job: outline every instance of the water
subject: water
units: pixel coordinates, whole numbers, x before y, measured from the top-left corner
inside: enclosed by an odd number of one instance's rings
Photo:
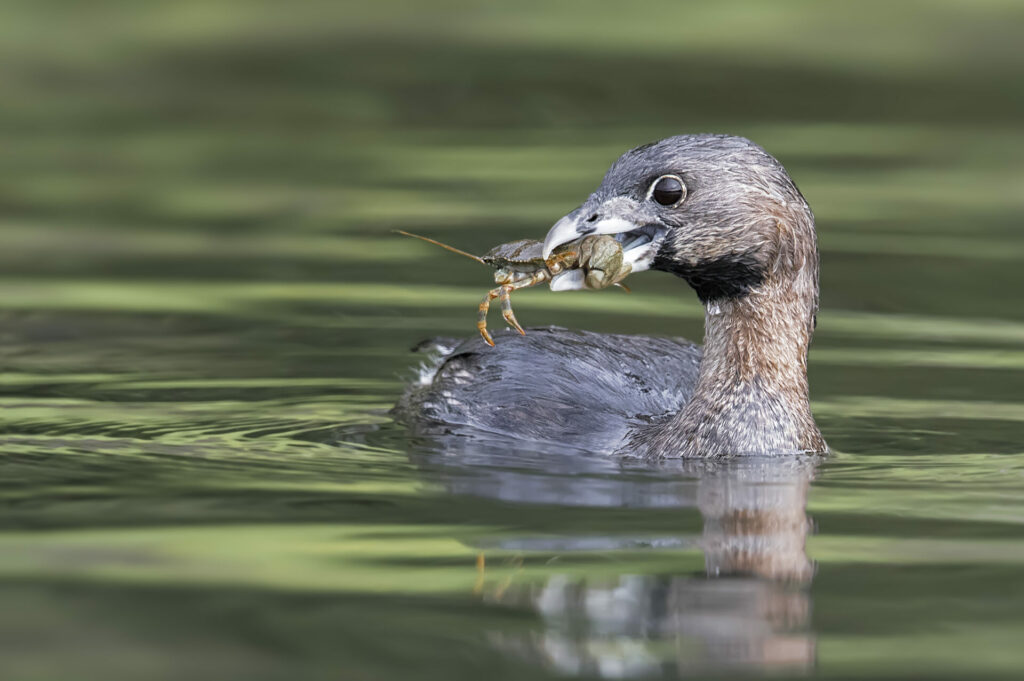
[[[704,10],[656,3],[636,11],[610,3],[496,6],[389,3],[357,11],[339,4],[297,11],[256,3],[78,4],[14,3],[3,9],[0,149],[0,670],[4,679],[341,679],[737,676],[1019,678],[1024,671],[1024,309],[1019,306],[1024,137],[1018,5],[1006,3],[836,7],[750,3]],[[810,363],[814,411],[836,455],[820,463],[625,466],[602,459],[543,457],[512,445],[452,455],[408,439],[386,414],[417,364],[408,348],[426,336],[470,334],[488,271],[389,232],[396,227],[427,233],[477,253],[508,239],[539,234],[586,195],[621,150],[668,134],[709,130],[748,135],[783,160],[817,212],[822,249],[822,309]],[[635,293],[519,293],[516,310],[523,324],[701,337],[701,309],[674,278],[651,272],[631,280]]]

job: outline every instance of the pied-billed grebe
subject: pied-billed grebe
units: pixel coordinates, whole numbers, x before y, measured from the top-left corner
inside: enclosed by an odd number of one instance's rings
[[[818,253],[812,211],[781,164],[757,145],[743,138],[721,135],[676,136],[625,152],[610,168],[596,192],[552,227],[545,240],[545,256],[560,245],[598,234],[615,234],[634,273],[652,268],[677,274],[695,290],[706,309],[704,349],[681,339],[596,334],[555,328],[530,329],[528,335],[499,334],[495,349],[477,337],[460,343],[434,342],[441,355],[405,393],[395,413],[418,433],[461,435],[528,441],[541,445],[652,458],[673,457],[774,456],[828,451],[810,411],[806,365],[818,304]],[[583,289],[586,271],[576,270],[556,276],[551,290]]]

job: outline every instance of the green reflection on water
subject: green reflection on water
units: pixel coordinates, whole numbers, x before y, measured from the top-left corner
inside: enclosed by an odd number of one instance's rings
[[[829,677],[1018,678],[1021,674],[1024,458],[1020,225],[1024,216],[1022,10],[1016,2],[709,4],[383,2],[375,4],[53,2],[11,2],[0,11],[5,56],[0,71],[0,563],[0,674],[5,678],[535,678],[566,673],[584,676],[723,675],[760,671]],[[748,135],[783,160],[817,212],[822,249],[822,311],[810,365],[815,410],[837,455],[814,472],[751,480],[718,471],[532,471],[516,454],[463,469],[421,454],[386,414],[419,360],[406,349],[428,335],[469,335],[488,270],[391,234],[394,227],[426,232],[477,253],[513,237],[537,236],[594,188],[608,163],[625,149],[665,135],[698,130]],[[525,323],[700,337],[702,310],[673,277],[651,274],[633,281],[634,294],[518,295],[517,314]]]

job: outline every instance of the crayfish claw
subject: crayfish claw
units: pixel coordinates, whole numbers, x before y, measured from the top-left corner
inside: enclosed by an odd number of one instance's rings
[[[485,343],[492,347],[496,347],[492,337],[489,332],[484,325],[478,323],[478,328],[481,336]]]
[[[525,331],[518,322],[514,316],[511,312],[507,313],[502,313],[507,323],[522,335],[526,335]]]

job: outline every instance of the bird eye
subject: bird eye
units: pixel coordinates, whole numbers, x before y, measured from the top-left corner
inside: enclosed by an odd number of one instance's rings
[[[665,175],[658,178],[651,186],[649,196],[660,205],[665,206],[672,206],[681,202],[686,195],[686,189],[685,185],[680,178],[674,175]]]

